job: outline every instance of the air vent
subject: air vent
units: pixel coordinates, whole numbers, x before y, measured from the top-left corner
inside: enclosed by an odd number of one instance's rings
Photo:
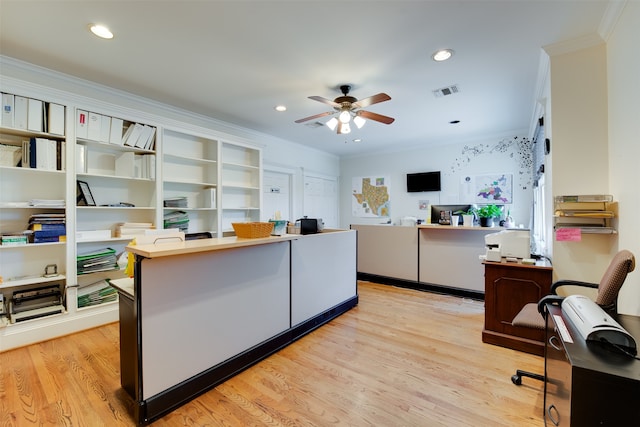
[[[317,121],[313,122],[311,122],[304,125],[311,128],[316,128],[324,126],[324,123]]]
[[[452,85],[450,86],[438,89],[433,91],[434,96],[438,98],[440,97],[452,95],[457,93],[460,92],[458,85]]]

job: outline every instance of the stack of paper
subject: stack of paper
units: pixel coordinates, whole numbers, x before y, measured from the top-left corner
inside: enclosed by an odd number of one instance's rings
[[[189,222],[189,218],[187,213],[183,211],[172,211],[164,214],[164,229],[177,229],[184,232],[188,232]]]
[[[110,248],[105,248],[94,251],[77,255],[77,271],[79,275],[101,271],[117,270],[118,269],[116,253],[114,249]]]
[[[111,287],[107,280],[101,280],[90,284],[78,286],[77,300],[78,308],[101,304],[106,302],[115,301],[117,298],[117,292],[115,288]]]
[[[116,225],[116,229],[115,233],[116,237],[129,237],[133,238],[140,235],[144,235],[145,230],[149,230],[154,228],[153,223],[142,223],[126,222],[124,223],[119,223]]]

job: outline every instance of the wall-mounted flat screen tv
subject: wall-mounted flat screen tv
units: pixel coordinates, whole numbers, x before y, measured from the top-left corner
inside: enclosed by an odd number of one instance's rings
[[[441,191],[441,175],[439,170],[431,172],[411,173],[407,174],[407,192],[416,192]]]

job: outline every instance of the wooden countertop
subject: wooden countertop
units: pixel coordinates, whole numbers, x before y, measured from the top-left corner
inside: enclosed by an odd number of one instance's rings
[[[230,249],[274,243],[293,240],[302,237],[301,235],[291,234],[286,234],[282,236],[271,236],[264,238],[248,238],[228,237],[205,239],[190,240],[182,242],[170,242],[154,244],[127,246],[126,250],[134,254],[143,256],[147,258],[153,258],[211,251]]]
[[[505,261],[507,259],[503,257],[500,262],[494,261],[488,261],[486,260],[482,261],[482,264],[489,265],[497,265],[509,267],[526,268],[551,269],[552,269],[552,265],[550,261],[546,259],[539,259],[535,261],[535,264],[523,264],[521,258],[516,262]]]

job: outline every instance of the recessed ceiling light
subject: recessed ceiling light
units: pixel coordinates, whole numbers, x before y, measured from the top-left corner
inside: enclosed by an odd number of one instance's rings
[[[287,110],[287,107],[283,105],[278,105],[274,107],[275,110],[279,112],[283,112]]]
[[[97,36],[104,39],[112,39],[114,36],[112,32],[105,26],[97,24],[89,24],[89,28],[92,33]]]
[[[442,49],[437,51],[432,55],[432,59],[437,62],[440,62],[445,61],[452,57],[454,51],[450,49]]]
[[[354,144],[355,143],[358,143],[362,141],[362,139],[360,138],[355,138],[357,139],[353,139]]]

